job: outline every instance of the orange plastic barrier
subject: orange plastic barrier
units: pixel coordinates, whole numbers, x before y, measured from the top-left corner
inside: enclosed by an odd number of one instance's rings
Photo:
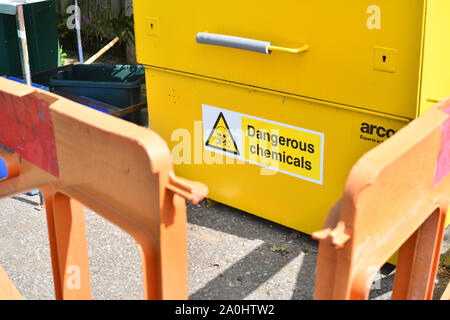
[[[142,257],[144,277],[144,298],[149,299],[184,299],[188,298],[186,212],[185,199],[197,203],[207,195],[207,189],[204,185],[178,178],[174,175],[170,152],[164,141],[155,133],[149,130],[82,106],[58,96],[0,78],[0,144],[6,148],[0,150],[0,155],[6,162],[8,169],[8,177],[0,183],[0,197],[6,197],[38,188],[44,193],[56,296],[57,299],[91,299],[91,293],[86,234],[84,222],[84,204],[131,235],[139,246]],[[3,292],[10,292],[10,298],[17,298],[17,292],[12,289],[3,272],[0,276],[0,286],[9,285]]]
[[[21,300],[23,299],[21,295],[17,289],[9,278],[6,273],[0,265],[0,300]]]
[[[392,299],[432,299],[445,223],[446,213],[450,203],[450,99],[447,99],[400,131],[396,135],[362,157],[353,168],[347,180],[343,197],[332,209],[328,217],[323,230],[313,234],[314,238],[320,240],[316,279],[315,299],[367,299],[375,276],[382,266],[399,249],[399,254],[393,289]],[[443,298],[449,298],[449,288]]]

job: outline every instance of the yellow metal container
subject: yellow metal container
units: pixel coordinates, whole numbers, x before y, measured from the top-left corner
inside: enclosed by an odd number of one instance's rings
[[[307,233],[320,229],[330,208],[341,195],[350,168],[361,155],[389,137],[432,105],[431,101],[450,95],[450,43],[447,39],[450,29],[450,20],[445,16],[450,10],[450,0],[379,0],[313,1],[285,0],[276,2],[267,0],[214,2],[202,0],[179,1],[134,0],[138,61],[146,66],[147,91],[150,127],[161,134],[173,151],[177,174],[209,185],[212,199]]]

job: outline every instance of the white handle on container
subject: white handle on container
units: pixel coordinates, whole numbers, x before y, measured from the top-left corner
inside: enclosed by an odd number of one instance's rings
[[[270,42],[251,39],[232,36],[216,34],[201,32],[199,32],[196,37],[197,43],[204,44],[220,46],[251,51],[260,53],[269,54],[273,51],[277,51],[295,54],[301,53],[305,52],[309,50],[309,45],[305,44],[299,48],[288,48],[276,46],[273,46]]]

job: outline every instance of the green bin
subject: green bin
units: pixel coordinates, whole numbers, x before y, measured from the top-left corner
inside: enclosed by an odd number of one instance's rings
[[[142,93],[144,87],[145,89],[145,70],[143,66],[139,65],[120,65],[92,64],[90,65],[74,65],[55,73],[50,78],[49,83],[50,89],[56,93],[64,93],[79,97],[86,97],[119,108],[126,108],[140,103],[146,100]],[[141,118],[141,111],[137,111],[127,115],[124,119],[142,125],[146,120]]]

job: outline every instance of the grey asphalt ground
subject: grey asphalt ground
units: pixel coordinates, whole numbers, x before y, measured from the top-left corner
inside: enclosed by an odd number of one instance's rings
[[[208,208],[205,201],[198,205],[188,205],[189,294],[191,300],[207,300],[211,299],[230,300],[290,300],[313,300],[317,251],[317,242],[307,235],[221,204]],[[0,263],[23,295],[27,300],[54,300],[54,293],[45,212],[34,209],[40,200],[38,196],[19,195],[12,198],[0,200]],[[142,290],[141,263],[138,249],[132,238],[116,227],[89,210],[86,210],[86,219],[93,299],[118,300],[143,299]],[[369,298],[382,300],[390,298],[395,269],[388,265],[380,271]],[[448,270],[441,273],[436,284],[436,297],[441,294],[448,281]],[[450,229],[447,229],[442,254],[442,258],[449,257]]]

